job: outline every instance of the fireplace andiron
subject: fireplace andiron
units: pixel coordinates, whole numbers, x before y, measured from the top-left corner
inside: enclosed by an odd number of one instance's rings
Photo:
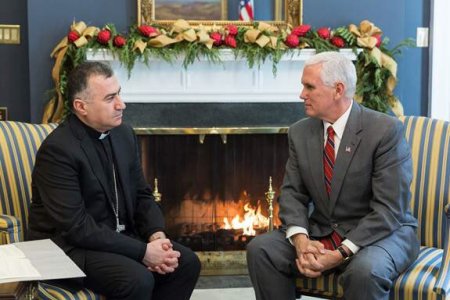
[[[273,231],[273,201],[275,194],[275,193],[272,187],[272,178],[270,175],[269,180],[269,190],[265,193],[266,199],[269,205],[268,211],[269,213],[269,227],[268,231]]]

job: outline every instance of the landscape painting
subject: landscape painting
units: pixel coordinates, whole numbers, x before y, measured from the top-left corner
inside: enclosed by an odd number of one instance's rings
[[[175,20],[179,19],[192,20],[221,20],[226,19],[226,0],[155,0],[155,11],[154,20]]]

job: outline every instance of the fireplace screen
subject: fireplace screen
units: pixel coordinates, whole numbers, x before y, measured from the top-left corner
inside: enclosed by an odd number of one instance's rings
[[[207,135],[204,140],[200,140],[198,135],[146,135],[140,136],[142,151],[144,173],[148,182],[153,183],[154,178],[158,178],[158,190],[162,195],[161,205],[166,219],[166,229],[170,238],[196,251],[218,251],[245,250],[246,245],[255,235],[267,231],[269,226],[268,209],[269,205],[266,199],[266,193],[269,189],[269,177],[271,177],[275,194],[274,205],[274,227],[279,226],[277,198],[284,172],[284,168],[288,154],[287,137],[283,134],[235,134],[226,136],[214,135]]]

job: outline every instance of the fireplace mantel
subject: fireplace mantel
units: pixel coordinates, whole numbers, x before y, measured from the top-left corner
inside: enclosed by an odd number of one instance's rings
[[[110,52],[103,50],[90,50],[87,54],[87,60],[103,61],[108,62],[112,67],[122,86],[122,97],[125,102],[136,103],[261,103],[298,102],[301,87],[300,76],[304,61],[316,53],[314,49],[295,50],[291,53],[285,54],[277,65],[276,76],[272,71],[272,61],[268,60],[260,66],[249,68],[245,58],[235,58],[231,49],[224,49],[219,51],[222,63],[212,63],[205,58],[201,58],[186,69],[182,67],[182,57],[171,64],[161,59],[149,59],[148,67],[144,62],[137,62],[128,78],[128,70]],[[351,49],[344,49],[340,51],[353,60],[357,58]]]

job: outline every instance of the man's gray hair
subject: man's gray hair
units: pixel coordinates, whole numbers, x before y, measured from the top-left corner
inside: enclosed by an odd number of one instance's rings
[[[351,99],[355,95],[357,78],[356,71],[355,67],[352,61],[343,55],[338,52],[329,51],[331,52],[323,52],[315,55],[307,60],[304,65],[305,67],[311,65],[320,64],[322,65],[320,77],[323,82],[326,86],[334,87],[337,82],[342,82],[345,86],[345,96]]]

